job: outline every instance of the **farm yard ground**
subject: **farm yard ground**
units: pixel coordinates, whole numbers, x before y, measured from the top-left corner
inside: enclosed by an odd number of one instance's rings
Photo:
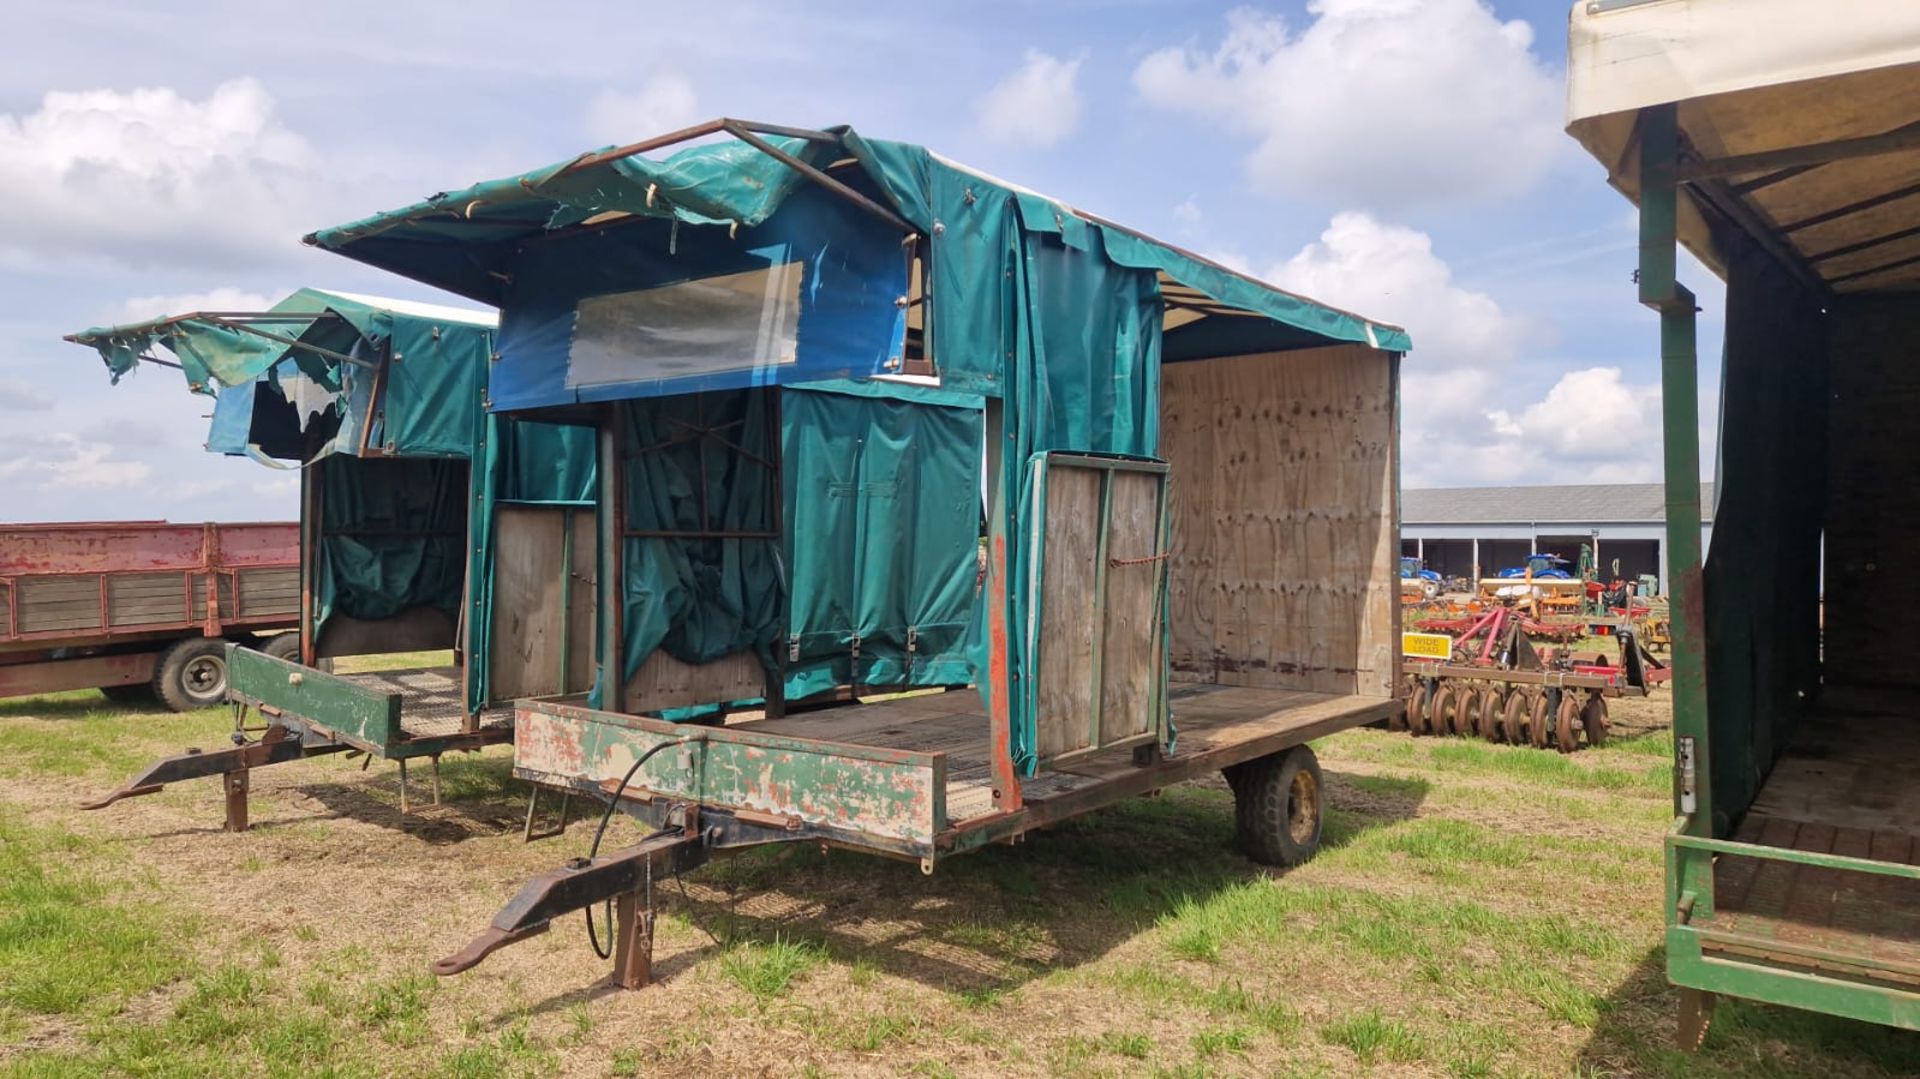
[[[578,916],[452,980],[431,979],[425,966],[475,933],[524,879],[585,851],[591,823],[527,846],[519,834],[526,799],[505,747],[445,761],[445,803],[401,816],[394,767],[325,758],[267,769],[253,777],[253,832],[222,834],[217,784],[191,783],[89,815],[73,809],[160,754],[222,744],[231,720],[223,708],[177,716],[77,693],[0,703],[0,1076],[329,1074],[472,1077],[538,1075],[1567,1075],[1882,1076],[1920,1073],[1920,1036],[1739,1002],[1723,1005],[1702,1054],[1686,1058],[1669,1049],[1673,1002],[1661,972],[1661,835],[1669,820],[1670,746],[1665,700],[1616,703],[1613,743],[1574,755],[1362,729],[1318,743],[1332,803],[1322,855],[1291,873],[1265,873],[1231,848],[1231,797],[1219,780],[1174,789],[920,874],[917,866],[810,847],[752,852],[658,886],[664,902],[655,960],[665,983],[636,994],[609,990]],[[639,835],[624,819],[610,843]]]

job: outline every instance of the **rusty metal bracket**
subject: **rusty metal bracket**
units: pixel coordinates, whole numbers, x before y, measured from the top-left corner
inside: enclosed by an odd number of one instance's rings
[[[631,847],[542,874],[529,881],[496,915],[488,929],[471,939],[464,948],[430,965],[434,975],[447,976],[466,971],[500,948],[546,931],[556,917],[640,890],[651,874],[669,875],[696,868],[709,859],[711,848],[700,831],[657,832]]]
[[[81,810],[99,810],[123,799],[155,793],[172,783],[193,779],[226,775],[250,769],[349,749],[345,744],[310,741],[304,736],[297,736],[287,727],[276,725],[268,728],[259,741],[212,751],[191,750],[156,762],[119,789],[99,799],[79,805]]]

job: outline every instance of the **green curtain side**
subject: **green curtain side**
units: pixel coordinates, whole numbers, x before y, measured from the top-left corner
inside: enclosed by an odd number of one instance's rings
[[[965,646],[976,593],[980,522],[981,415],[978,409],[929,404],[892,397],[796,390],[784,393],[783,469],[787,556],[792,584],[786,693],[791,700],[852,684],[907,687],[964,684],[972,679]]]
[[[414,606],[431,606],[457,620],[466,568],[465,547],[468,466],[465,461],[421,459],[359,459],[335,455],[312,466],[320,469],[323,532],[317,557],[316,628],[335,613],[362,619],[386,619]]]
[[[1826,322],[1820,304],[1782,271],[1767,253],[1738,235],[1727,235],[1719,247],[1728,257],[1726,337],[1722,379],[1721,432],[1712,539],[1703,569],[1706,620],[1710,763],[1716,835],[1728,835],[1751,802],[1818,690],[1820,680],[1820,563],[1822,515],[1808,508],[1823,505],[1826,482],[1828,376]]]

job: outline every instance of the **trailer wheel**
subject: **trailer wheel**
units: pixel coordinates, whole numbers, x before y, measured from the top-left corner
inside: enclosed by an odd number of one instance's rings
[[[259,649],[263,654],[273,658],[294,662],[298,662],[300,650],[300,636],[298,632],[285,632],[271,638]]]
[[[1323,777],[1314,752],[1303,745],[1238,765],[1238,780],[1229,781],[1235,790],[1237,838],[1246,855],[1265,865],[1296,866],[1311,858],[1320,843],[1323,820]]]
[[[1587,745],[1594,747],[1604,746],[1607,738],[1607,719],[1608,709],[1605,698],[1598,693],[1591,694],[1581,710],[1580,718],[1585,731]]]
[[[153,691],[170,710],[182,712],[222,703],[226,697],[228,675],[225,650],[227,642],[217,639],[194,638],[177,642],[162,652],[156,664]]]

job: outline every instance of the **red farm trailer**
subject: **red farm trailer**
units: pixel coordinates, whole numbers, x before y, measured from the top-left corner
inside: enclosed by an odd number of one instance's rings
[[[297,523],[175,524],[159,521],[0,525],[0,698],[95,687],[120,701],[151,692],[176,712],[225,702],[228,682],[226,644],[262,642],[266,652],[289,657],[297,648],[300,561]]]

